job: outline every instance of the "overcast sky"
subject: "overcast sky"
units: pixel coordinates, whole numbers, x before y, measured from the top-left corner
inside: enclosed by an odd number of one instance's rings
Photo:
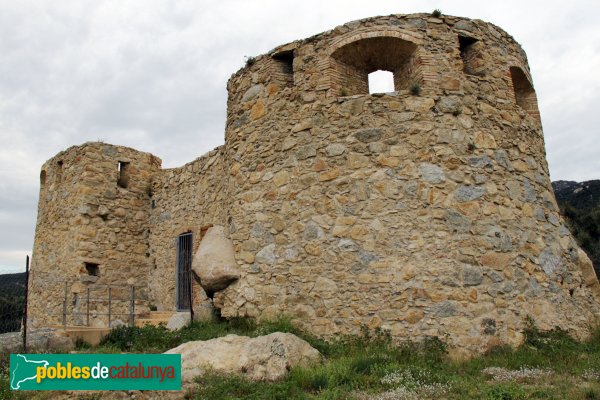
[[[600,4],[597,0],[551,1],[506,0],[502,1],[316,0],[289,1],[273,0],[223,0],[219,2],[171,0],[134,1],[66,0],[55,1],[0,0],[0,272],[24,270],[24,258],[32,249],[36,218],[40,167],[48,159],[69,146],[93,140],[128,146],[153,153],[163,159],[163,167],[176,167],[223,143],[226,105],[226,82],[229,76],[244,65],[244,57],[265,53],[278,45],[313,35],[352,20],[373,16],[399,13],[430,12],[437,8],[446,14],[483,19],[503,28],[521,43],[528,55],[543,121],[547,154],[552,179],[583,180],[600,179],[600,142],[597,135],[600,122]]]

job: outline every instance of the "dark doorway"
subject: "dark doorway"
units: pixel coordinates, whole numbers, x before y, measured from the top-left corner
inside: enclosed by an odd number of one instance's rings
[[[176,303],[177,311],[186,311],[190,309],[191,285],[192,247],[192,232],[179,235],[177,239],[177,272],[176,295]]]

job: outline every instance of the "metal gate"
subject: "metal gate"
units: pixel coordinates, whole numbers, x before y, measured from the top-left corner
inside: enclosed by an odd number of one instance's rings
[[[193,250],[192,247],[192,232],[179,235],[177,239],[177,263],[176,306],[178,311],[186,311],[190,310],[191,294],[191,277],[192,255]]]

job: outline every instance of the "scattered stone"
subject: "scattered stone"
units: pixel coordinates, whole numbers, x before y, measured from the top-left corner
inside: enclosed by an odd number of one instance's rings
[[[461,113],[463,108],[462,102],[460,100],[457,96],[445,96],[441,97],[437,104],[437,108],[440,112],[447,113],[451,113],[457,115]]]
[[[358,246],[355,242],[350,239],[341,239],[338,244],[338,247],[343,251],[347,251],[351,252],[358,251],[359,247]]]
[[[292,334],[276,332],[268,335],[253,338],[242,336],[232,335],[205,341],[193,341],[184,343],[177,347],[167,351],[165,354],[182,354],[182,382],[191,383],[196,377],[204,375],[208,371],[224,374],[236,374],[255,381],[273,381],[283,379],[291,368],[298,366],[308,366],[310,363],[320,361],[320,354],[305,341]]]
[[[271,265],[274,264],[277,258],[275,253],[276,245],[274,244],[270,244],[261,249],[256,255],[256,262],[258,263],[267,264]]]
[[[445,175],[441,167],[433,164],[423,163],[419,165],[419,170],[421,174],[421,178],[429,183],[434,184],[438,184],[445,181]]]
[[[485,188],[477,186],[469,186],[463,185],[456,190],[454,194],[456,200],[460,202],[464,202],[471,201],[475,200],[481,197],[485,194]]]
[[[258,96],[264,89],[264,86],[260,84],[253,86],[246,91],[242,97],[242,102],[246,102],[251,100]]]
[[[367,129],[364,129],[359,131],[355,133],[356,138],[362,142],[368,143],[369,142],[373,142],[381,139],[381,138],[383,134],[383,129],[379,128],[371,128]]]
[[[313,157],[316,157],[316,149],[314,145],[306,145],[298,148],[296,153],[296,157],[298,160],[302,160]]]
[[[455,210],[448,210],[446,213],[446,223],[449,228],[454,231],[461,233],[465,233],[469,231],[471,227],[471,223],[472,223],[470,219],[459,212]]]
[[[463,268],[463,282],[464,286],[475,286],[480,285],[483,281],[483,274],[481,268],[479,267],[465,265]]]
[[[550,248],[546,248],[540,254],[538,258],[542,269],[547,275],[552,275],[556,272],[562,269],[562,261],[561,257],[557,256],[553,252]]]
[[[327,155],[333,157],[333,156],[337,156],[343,154],[347,148],[343,145],[338,143],[334,143],[327,146],[325,150],[326,150]]]
[[[320,239],[324,237],[325,235],[323,229],[317,224],[313,221],[309,221],[305,226],[304,232],[303,236],[304,240],[310,241],[311,240]]]
[[[456,305],[453,301],[444,301],[439,303],[432,307],[432,313],[437,317],[441,318],[450,317],[458,314],[458,309]]]
[[[190,312],[177,312],[172,315],[168,322],[166,326],[169,330],[173,331],[178,330],[188,325],[191,321],[191,317]]]
[[[482,156],[480,156],[468,157],[469,164],[474,167],[479,168],[491,167],[492,166],[492,162],[491,158],[486,155]]]

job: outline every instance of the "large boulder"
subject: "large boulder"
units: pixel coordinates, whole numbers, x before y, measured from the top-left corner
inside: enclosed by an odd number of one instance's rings
[[[305,366],[310,362],[320,360],[320,353],[305,341],[292,334],[276,332],[271,334],[254,338],[232,335],[206,341],[195,341],[185,343],[166,352],[166,354],[182,354],[182,382],[192,382],[195,377],[202,375],[208,370],[226,374],[238,374],[252,380],[264,380],[273,381],[283,378],[292,367],[300,365]]]
[[[193,259],[192,269],[200,279],[202,287],[208,292],[213,293],[224,289],[234,281],[238,279],[240,275],[235,258],[234,247],[232,241],[227,237],[225,228],[221,226],[213,226],[207,230]]]

